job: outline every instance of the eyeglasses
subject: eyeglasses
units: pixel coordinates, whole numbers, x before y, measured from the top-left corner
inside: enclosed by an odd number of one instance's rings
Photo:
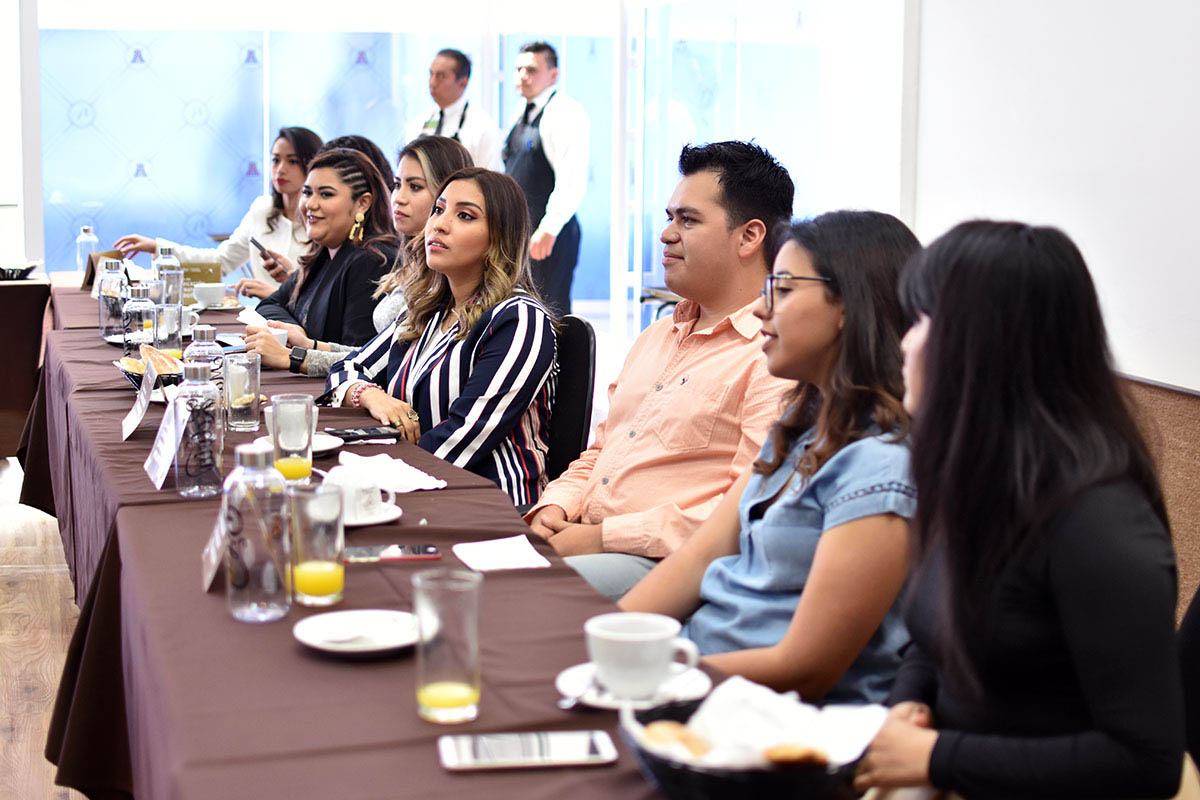
[[[831,282],[829,278],[821,276],[798,276],[785,273],[771,273],[766,276],[765,286],[761,294],[765,303],[765,309],[768,314],[773,313],[776,299],[777,284],[781,281],[791,281],[795,280],[823,282],[827,284]]]

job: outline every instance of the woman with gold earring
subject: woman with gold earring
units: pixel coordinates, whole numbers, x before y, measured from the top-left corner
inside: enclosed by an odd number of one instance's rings
[[[301,211],[311,244],[309,250],[298,259],[298,268],[278,290],[259,304],[258,311],[269,320],[302,327],[312,339],[359,345],[368,341],[377,333],[371,316],[378,299],[373,296],[377,281],[388,272],[397,255],[398,241],[389,216],[389,195],[378,169],[363,153],[348,149],[334,149],[320,153],[311,163],[301,193]],[[251,326],[246,329],[247,351],[260,353],[264,368],[288,368],[291,354],[268,330]]]

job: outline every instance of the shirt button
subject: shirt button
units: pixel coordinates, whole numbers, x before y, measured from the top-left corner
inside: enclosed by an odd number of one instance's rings
[[[664,386],[660,383],[655,385],[655,391],[661,391],[661,390]]]
[[[608,477],[604,477],[603,479],[602,477],[601,483],[602,485],[606,485],[610,482]]]
[[[629,432],[629,438],[633,438],[636,436],[636,432],[632,430],[630,431]]]

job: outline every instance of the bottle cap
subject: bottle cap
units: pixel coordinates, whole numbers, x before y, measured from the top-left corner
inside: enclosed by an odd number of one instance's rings
[[[102,259],[101,264],[101,268],[104,270],[120,270],[122,267],[122,262],[117,259]]]
[[[216,332],[214,327],[210,325],[195,325],[192,330],[192,336],[193,342],[202,341],[215,341]]]
[[[195,381],[206,381],[211,379],[211,366],[208,362],[192,361],[188,361],[183,363],[184,380]]]
[[[161,246],[159,249],[159,253],[160,257],[165,256],[173,256],[173,247],[169,246]]]
[[[235,448],[235,458],[237,466],[253,468],[265,468],[272,465],[274,452],[271,445],[264,443],[249,443],[240,445]]]
[[[145,285],[134,285],[136,286],[131,286],[129,290],[131,299],[148,299],[150,294],[150,287]]]

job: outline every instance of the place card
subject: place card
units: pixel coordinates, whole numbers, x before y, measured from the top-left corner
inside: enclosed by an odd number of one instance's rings
[[[214,524],[211,535],[202,552],[202,591],[207,592],[212,591],[217,574],[223,561],[227,543],[223,514],[219,514]]]
[[[511,537],[477,542],[455,544],[452,548],[454,555],[468,567],[480,572],[516,569],[545,568],[550,566],[550,562],[536,551],[525,534],[519,534]]]
[[[150,402],[155,383],[158,376],[154,365],[147,359],[145,370],[135,401],[134,405],[122,421],[122,441],[127,440],[143,419]]]
[[[167,474],[173,465],[190,412],[185,406],[179,406],[179,414],[182,418],[177,420],[177,403],[172,400],[167,406],[153,446],[143,467],[157,490],[161,490]]]

